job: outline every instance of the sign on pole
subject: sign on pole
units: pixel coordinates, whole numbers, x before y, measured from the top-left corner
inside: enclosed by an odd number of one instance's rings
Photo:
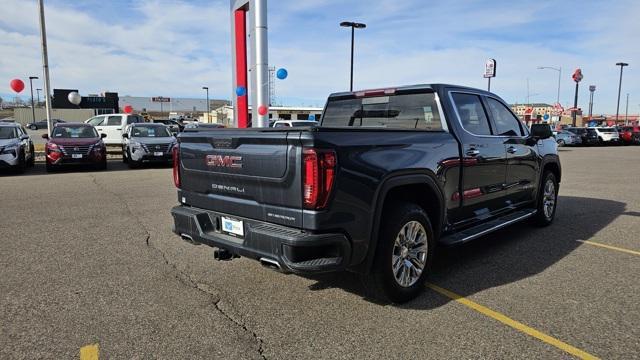
[[[496,60],[494,59],[488,59],[485,64],[485,67],[484,78],[491,78],[496,76]]]
[[[163,103],[170,102],[171,100],[171,99],[167,97],[163,97],[159,96],[161,97],[153,97],[151,98],[152,102],[158,102]]]
[[[596,86],[594,85],[590,85],[589,87],[589,91],[594,92],[596,90]]]
[[[576,69],[572,76],[573,80],[577,83],[578,83],[583,79],[583,75],[581,69],[579,68],[577,69]]]

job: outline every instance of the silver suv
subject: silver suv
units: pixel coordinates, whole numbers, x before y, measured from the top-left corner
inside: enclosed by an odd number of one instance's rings
[[[173,159],[172,154],[173,147],[177,145],[177,140],[171,133],[168,127],[162,124],[150,123],[135,123],[126,127],[123,136],[123,162],[128,163],[129,167],[133,168],[137,167],[143,163],[152,162],[157,162],[172,163]]]
[[[35,155],[33,143],[27,132],[21,125],[13,123],[4,123],[0,122],[0,168],[11,168],[16,169],[21,172],[25,170],[27,166],[33,166],[35,161]]]

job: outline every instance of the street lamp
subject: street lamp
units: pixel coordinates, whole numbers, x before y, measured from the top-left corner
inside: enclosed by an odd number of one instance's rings
[[[40,102],[40,91],[42,91],[42,89],[38,88],[36,89],[37,95],[37,102],[38,106]]]
[[[366,24],[362,23],[352,22],[345,21],[340,23],[341,28],[342,27],[350,27],[351,29],[351,61],[350,84],[350,91],[353,91],[353,77],[354,57],[354,45],[355,29],[362,29],[366,28]]]
[[[542,66],[538,66],[538,69],[546,69],[553,70],[558,72],[558,82],[557,97],[557,101],[556,101],[559,105],[560,101],[560,94],[561,78],[562,68],[560,67],[555,68],[557,67]]]
[[[206,90],[206,94],[207,104],[206,102],[207,108],[207,120],[205,121],[209,122],[210,109],[209,96],[209,88],[205,86],[203,86],[202,89],[205,90]]]
[[[33,90],[33,85],[32,83],[34,79],[39,79],[38,77],[34,76],[30,76],[29,79],[30,83],[31,99],[31,106],[32,110],[33,122],[34,124],[36,122],[35,115],[34,101]]]
[[[617,101],[616,119],[616,123],[617,123],[619,116],[619,108],[620,102],[621,88],[623,69],[624,67],[629,65],[628,63],[620,62],[615,64],[617,65],[615,66],[620,66],[620,72],[619,87]]]

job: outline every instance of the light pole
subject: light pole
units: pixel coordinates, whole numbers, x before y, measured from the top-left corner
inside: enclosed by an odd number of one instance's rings
[[[36,120],[35,117],[34,98],[33,93],[33,83],[32,83],[34,79],[39,79],[38,77],[34,76],[30,76],[29,79],[30,83],[31,99],[31,106],[32,110],[33,122],[35,123]]]
[[[37,102],[38,106],[40,102],[40,91],[42,91],[42,89],[38,88],[36,89],[37,95]]]
[[[629,98],[629,93],[627,93],[626,103],[625,120],[625,125],[628,125],[628,114]]]
[[[620,66],[620,73],[619,86],[617,102],[616,119],[616,123],[617,123],[619,116],[619,108],[621,91],[621,87],[623,70],[624,67],[629,65],[628,63],[620,62],[615,64],[617,65],[615,66]]]
[[[350,27],[351,29],[351,60],[350,83],[350,91],[353,91],[353,78],[354,58],[354,47],[355,29],[362,29],[366,28],[366,24],[362,23],[353,22],[349,22],[345,21],[340,23],[341,28],[342,27]]]
[[[209,98],[209,88],[205,86],[201,88],[204,90],[206,90],[206,98],[207,104],[206,102],[207,108],[207,116],[206,121],[209,122],[210,107]]]
[[[558,72],[558,81],[557,98],[557,102],[559,105],[560,101],[560,96],[561,78],[562,68],[560,67],[555,68],[557,67],[542,66],[538,66],[538,69],[546,69],[553,70]]]

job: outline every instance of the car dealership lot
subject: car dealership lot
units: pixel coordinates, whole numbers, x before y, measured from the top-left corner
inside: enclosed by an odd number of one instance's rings
[[[110,162],[107,172],[71,171],[47,175],[41,163],[24,175],[0,175],[1,195],[0,358],[76,358],[81,347],[98,343],[101,358],[564,358],[572,356],[612,358],[633,358],[640,352],[640,283],[637,279],[640,274],[640,147],[607,147],[603,148],[565,148],[560,151],[563,173],[556,223],[544,229],[519,224],[458,248],[441,249],[429,281],[438,292],[428,288],[418,299],[399,307],[365,300],[359,278],[350,274],[333,274],[308,278],[281,274],[262,268],[257,262],[240,259],[229,262],[214,262],[211,248],[191,246],[172,234],[169,210],[177,201],[169,169],[164,167],[129,170],[120,162]]]

